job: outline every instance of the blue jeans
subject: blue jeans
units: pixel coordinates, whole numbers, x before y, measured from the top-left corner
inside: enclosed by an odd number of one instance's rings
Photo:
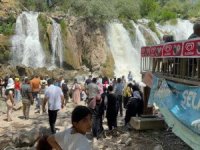
[[[21,96],[20,90],[15,89],[15,96],[14,96],[17,103],[21,100],[22,97]]]
[[[32,92],[33,99],[36,101],[36,109],[40,109],[40,101],[38,93],[40,92]]]

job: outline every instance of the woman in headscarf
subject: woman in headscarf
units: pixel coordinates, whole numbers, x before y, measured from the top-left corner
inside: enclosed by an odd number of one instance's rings
[[[5,92],[6,98],[7,112],[7,121],[12,121],[12,119],[11,115],[14,104],[14,89],[15,85],[14,84],[14,80],[10,77],[8,80],[8,82],[6,86],[6,90]]]
[[[74,83],[72,89],[73,90],[72,99],[75,104],[79,104],[81,99],[80,97],[81,91],[81,87],[76,78],[74,81]]]
[[[127,106],[126,114],[125,119],[125,124],[126,126],[128,122],[129,124],[129,122],[131,118],[131,117],[135,117],[136,115],[139,116],[143,113],[143,98],[142,93],[139,88],[138,85],[133,85],[132,88],[133,93],[131,98],[129,100]]]

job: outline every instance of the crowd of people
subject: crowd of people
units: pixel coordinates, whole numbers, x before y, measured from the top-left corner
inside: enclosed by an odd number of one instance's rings
[[[1,96],[4,97],[7,107],[7,121],[12,121],[12,110],[16,104],[22,102],[24,120],[30,119],[29,118],[30,107],[35,103],[35,113],[48,113],[49,119],[49,123],[52,136],[46,137],[46,142],[48,146],[57,149],[66,149],[66,147],[70,147],[75,150],[78,145],[82,145],[82,149],[89,149],[89,145],[87,144],[87,140],[83,137],[86,133],[91,131],[93,137],[97,139],[101,137],[104,134],[103,121],[105,117],[107,121],[108,130],[112,130],[118,126],[117,123],[118,116],[122,118],[124,117],[124,125],[127,126],[132,116],[140,116],[143,112],[143,95],[138,84],[133,81],[133,77],[130,71],[126,82],[125,76],[118,78],[109,79],[106,77],[93,77],[90,75],[83,85],[76,78],[71,86],[68,85],[68,81],[63,79],[63,77],[56,79],[45,77],[34,76],[32,79],[25,77],[21,81],[19,77],[10,76],[0,81],[1,92]],[[70,99],[70,97],[75,107],[72,113],[72,128],[57,134],[55,126],[58,111],[66,106]],[[38,148],[41,147],[42,140],[39,141]],[[81,103],[84,107],[79,104],[82,100],[85,103]],[[46,108],[48,102],[48,111]]]

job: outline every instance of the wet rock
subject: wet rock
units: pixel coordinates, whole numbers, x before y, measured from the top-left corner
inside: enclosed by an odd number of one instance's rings
[[[156,145],[153,150],[163,150],[162,146],[160,145]]]
[[[130,138],[130,134],[128,133],[122,135],[121,134],[120,139],[117,143],[121,144],[125,144],[128,139]]]
[[[130,146],[132,141],[132,138],[128,138],[128,139],[125,143],[126,146]]]

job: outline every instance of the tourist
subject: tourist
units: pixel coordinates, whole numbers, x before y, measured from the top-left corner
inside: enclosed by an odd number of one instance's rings
[[[129,71],[128,76],[128,80],[130,83],[133,79],[133,76],[131,71]]]
[[[190,76],[188,77],[196,76],[196,72],[197,73],[199,73],[199,74],[197,76],[200,77],[199,69],[200,71],[200,67],[197,68],[197,58],[189,58],[188,61],[189,61],[186,66],[187,66],[186,69],[189,69],[188,75]],[[200,38],[200,22],[198,22],[194,24],[193,28],[193,32],[189,37],[188,39]],[[199,66],[200,66],[199,64],[198,67]]]
[[[47,100],[48,102],[48,108],[49,122],[52,134],[55,134],[56,133],[55,126],[56,121],[57,117],[57,113],[60,109],[64,107],[64,98],[63,93],[60,87],[58,87],[52,84],[54,83],[53,79],[50,79],[46,82],[48,82],[48,86],[45,92],[45,95],[43,108],[43,112],[45,111],[45,107]]]
[[[109,130],[112,130],[114,126],[115,129],[117,126],[117,98],[113,91],[113,87],[110,85],[108,88],[108,93],[106,97],[105,96],[106,110],[106,114],[107,122]]]
[[[103,80],[101,74],[98,78],[97,82],[103,84]]]
[[[129,122],[131,118],[131,117],[140,116],[143,112],[143,98],[142,93],[137,85],[133,85],[132,88],[133,93],[131,98],[129,100],[127,106],[126,114],[125,119],[125,124],[126,126]]]
[[[129,99],[132,95],[132,83],[130,83],[124,88],[123,95],[123,100],[124,108],[127,108],[127,104]]]
[[[85,82],[85,86],[86,86],[92,82],[92,75],[89,75],[89,77]]]
[[[86,104],[87,96],[87,95],[84,88],[82,88],[81,95],[81,101],[84,101]]]
[[[91,122],[92,116],[90,111],[87,107],[83,106],[78,106],[73,110],[71,118],[72,126],[72,127],[64,131],[51,136],[47,139],[49,144],[54,148],[57,150],[91,150],[92,148],[92,147],[89,142],[85,135],[88,131],[89,133],[91,129],[92,120]]]
[[[17,104],[21,99],[21,91],[20,93],[21,89],[21,83],[19,79],[20,78],[15,78],[15,83],[14,81],[15,86],[14,90],[15,94],[15,99]]]
[[[62,87],[62,91],[64,95],[64,103],[65,107],[66,105],[69,100],[69,91],[68,84],[67,86],[68,81],[69,80],[65,79],[61,86]]]
[[[117,112],[121,111],[120,112],[120,115],[122,118],[123,114],[122,99],[123,91],[124,87],[122,81],[121,83],[121,78],[119,78],[118,77],[117,82],[114,88],[114,92],[117,97]]]
[[[122,82],[125,88],[126,82],[126,80],[124,74],[121,79]]]
[[[24,83],[23,83],[21,88],[22,92],[22,97],[23,111],[24,119],[28,120],[29,118],[29,113],[31,104],[33,104],[33,99],[31,89],[30,82],[28,78],[27,77],[24,81]]]
[[[59,79],[59,86],[62,87],[62,85],[65,81],[62,75]]]
[[[113,83],[111,84],[113,87],[114,89],[117,82],[117,80],[115,76],[114,79],[109,83]]]
[[[42,109],[44,104],[45,93],[47,86],[47,81],[46,80],[42,80],[41,84],[41,88],[38,94],[41,107]],[[46,112],[46,108],[45,110],[42,110],[42,113],[45,113]]]
[[[189,36],[188,40],[189,39],[199,38],[200,36],[200,22],[198,22],[194,24],[193,29],[193,33]]]
[[[40,82],[41,82],[39,76],[35,75],[33,79],[30,81],[30,86],[31,84],[33,98],[36,102],[36,108],[34,109],[38,110],[37,113],[41,112],[40,111],[40,100],[38,95],[41,87]]]
[[[76,78],[74,81],[74,83],[72,87],[73,92],[72,93],[72,100],[75,104],[79,104],[81,99],[80,97],[81,93],[81,87]]]
[[[99,91],[100,96],[103,92],[103,85],[101,81],[102,80],[97,79],[97,84]]]
[[[94,109],[90,108],[92,111],[92,117],[93,123],[92,121],[93,125],[92,123],[92,129],[93,137],[98,139],[102,131],[102,117],[101,110],[100,110],[102,102],[101,96],[100,94],[96,94],[98,95],[94,98],[95,104],[95,105]]]
[[[1,93],[1,97],[5,98],[5,91],[7,83],[8,82],[4,80],[9,80],[5,78],[5,79],[2,78],[0,83],[0,87],[1,91],[0,91]]]
[[[12,121],[11,112],[12,114],[13,106],[15,105],[14,102],[14,81],[12,77],[9,77],[8,80],[6,87],[5,95],[6,97],[7,113],[7,121],[10,121],[8,122]]]
[[[89,84],[88,85],[86,89],[88,97],[88,104],[89,108],[94,109],[95,109],[96,103],[96,98],[95,100],[96,97],[99,93],[99,89],[97,83],[96,85],[97,79],[95,78],[93,78],[91,83]]]

